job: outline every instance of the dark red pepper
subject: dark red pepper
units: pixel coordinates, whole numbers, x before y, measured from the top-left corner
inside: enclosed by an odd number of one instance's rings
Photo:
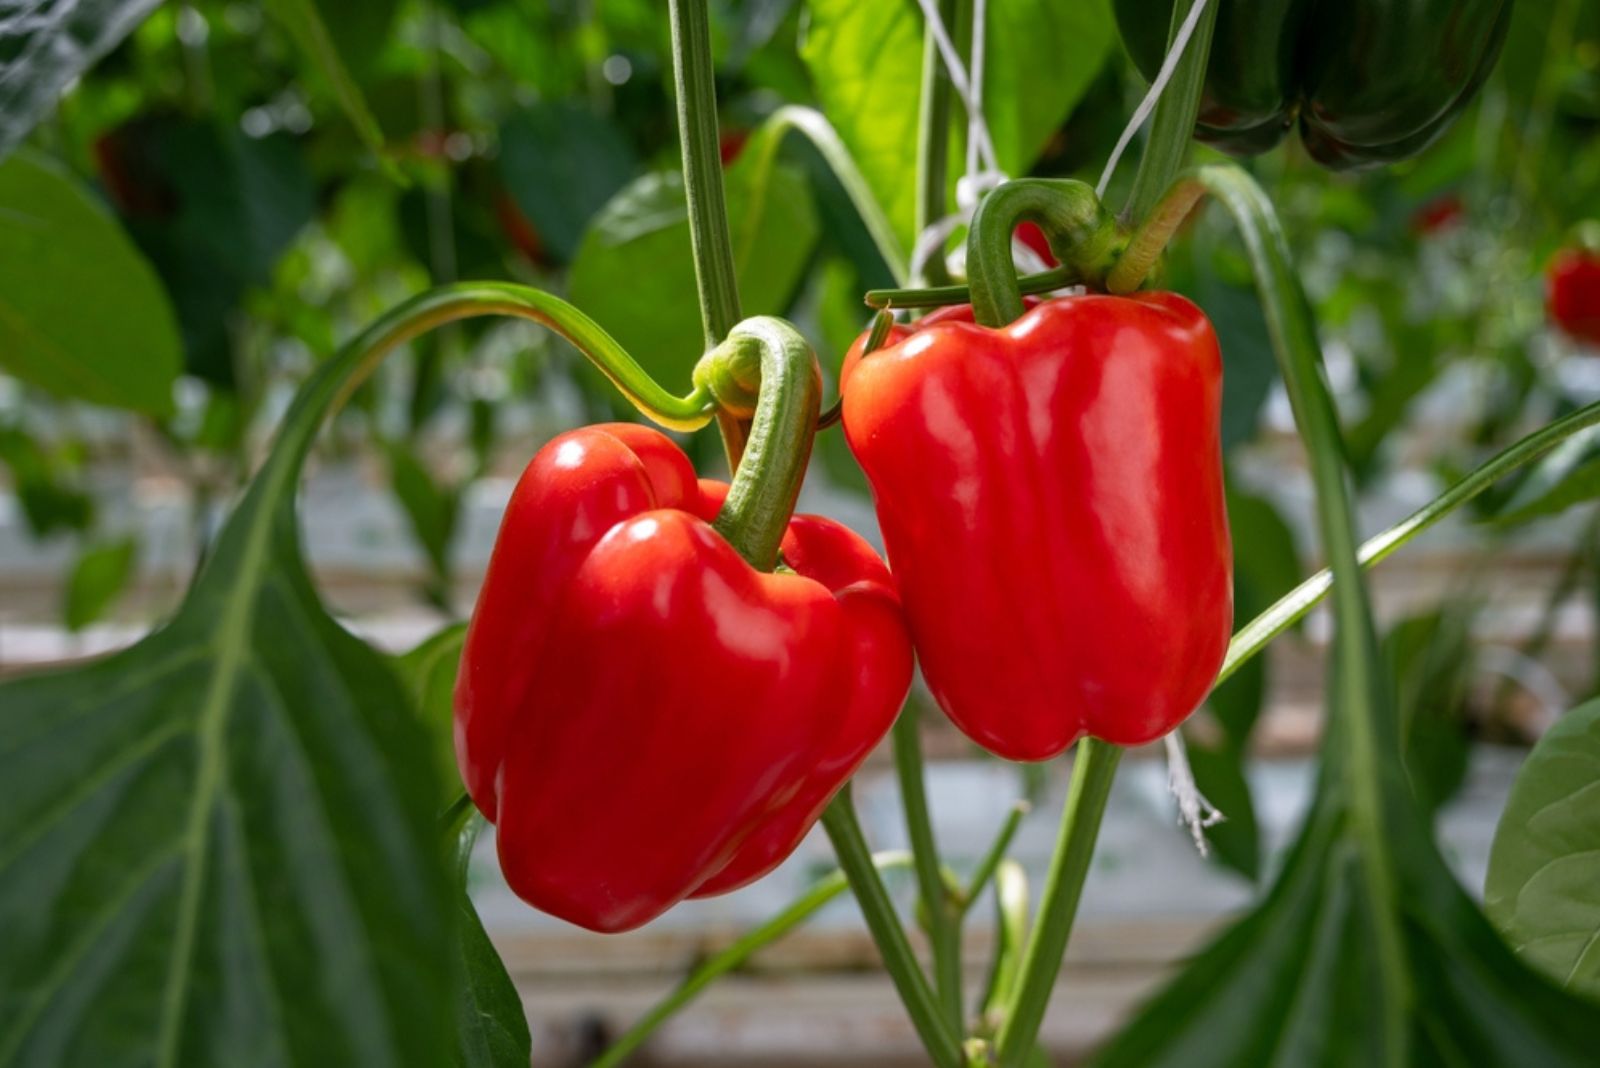
[[[475,804],[497,828],[499,857],[510,888],[540,909],[591,929],[617,932],[645,923],[685,897],[729,890],[769,872],[794,849],[836,791],[887,732],[910,686],[911,652],[900,605],[886,566],[859,536],[826,518],[794,516],[781,543],[785,569],[757,572],[711,527],[727,487],[697,480],[686,456],[665,436],[646,427],[619,424],[583,428],[555,438],[533,458],[512,495],[467,637],[456,694],[456,744],[462,775]]]
[[[1202,702],[1221,664],[1232,626],[1231,551],[1225,513],[1219,432],[1222,366],[1213,330],[1198,308],[1173,293],[1149,293],[1127,298],[1097,295],[1050,299],[999,330],[974,325],[970,308],[951,309],[894,332],[885,348],[862,358],[859,340],[843,366],[843,422],[851,446],[871,483],[888,553],[905,603],[919,660],[932,691],[955,723],[980,745],[1005,758],[1036,761],[1058,754],[1085,733],[1125,746],[1149,742],[1172,730]]]
[[[1546,272],[1546,303],[1549,320],[1573,339],[1600,347],[1600,253],[1581,247],[1563,249],[1551,261]]]

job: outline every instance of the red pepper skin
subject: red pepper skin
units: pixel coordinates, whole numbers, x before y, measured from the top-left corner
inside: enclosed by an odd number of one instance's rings
[[[1546,271],[1546,305],[1549,319],[1573,339],[1600,347],[1600,253],[1575,247],[1562,250],[1553,258]]]
[[[888,731],[909,687],[912,652],[888,568],[858,536],[826,518],[795,516],[782,545],[790,572],[758,573],[711,526],[726,487],[697,481],[685,455],[665,435],[638,425],[603,425],[562,434],[535,455],[513,493],[466,640],[456,694],[456,747],[463,778],[478,808],[496,825],[500,863],[511,889],[534,906],[592,930],[611,932],[639,927],[687,896],[731,889],[770,871],[792,851],[839,787]]]
[[[885,347],[863,359],[859,340],[843,367],[844,431],[873,488],[877,512],[925,677],[942,707],[969,737],[996,755],[1020,761],[1052,758],[1086,733],[1123,746],[1147,743],[1172,730],[1202,702],[1221,664],[1232,622],[1231,547],[1225,514],[1220,442],[1221,363],[1214,332],[1198,308],[1173,293],[1150,293],[1127,298],[1096,295],[1050,299],[997,331],[974,325],[968,308],[928,317],[911,330],[898,327]]]

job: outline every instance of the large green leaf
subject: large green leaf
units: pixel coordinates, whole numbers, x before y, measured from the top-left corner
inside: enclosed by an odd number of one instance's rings
[[[456,1037],[451,1008],[454,911],[434,821],[438,791],[426,741],[404,689],[385,658],[345,631],[323,610],[303,565],[293,504],[298,476],[319,424],[369,364],[379,341],[367,341],[322,366],[286,416],[273,451],[220,534],[212,556],[174,618],[136,646],[89,665],[0,686],[0,946],[0,1066],[289,1064],[438,1065],[450,1058]]]
[[[569,261],[575,253],[589,221],[634,174],[637,164],[631,144],[611,120],[573,102],[532,102],[501,128],[499,167],[509,190],[538,233],[539,239],[561,262]]]
[[[915,215],[915,167],[922,60],[922,19],[914,2],[861,3],[856,0],[809,0],[807,29],[802,51],[823,110],[845,141],[906,248],[912,247]],[[1088,87],[1107,56],[1114,38],[1109,8],[1103,0],[1065,4],[1042,0],[1014,0],[988,5],[984,109],[1000,168],[1013,176],[1025,173]],[[958,136],[966,129],[959,102],[953,120]]]
[[[643,176],[623,189],[594,219],[573,263],[569,284],[573,302],[581,306],[660,381],[670,388],[687,387],[692,368],[704,351],[686,203],[681,178],[673,172]],[[780,314],[786,309],[804,273],[818,234],[815,211],[803,180],[790,169],[761,160],[742,161],[727,173],[727,204],[743,314]]]
[[[137,27],[159,4],[159,0],[9,0],[0,11],[0,159],[4,159],[56,105],[69,84]]]
[[[1485,887],[1485,906],[1492,919],[1524,959],[1566,988],[1600,999],[1600,809],[1600,701],[1594,701],[1568,712],[1540,739],[1517,776],[1493,841]]]
[[[504,963],[493,946],[469,898],[463,892],[458,895],[458,967],[461,979],[456,1002],[458,1037],[458,1063],[464,1068],[528,1068],[531,1056],[531,1037],[521,1000]]]
[[[26,152],[0,165],[0,369],[63,396],[154,413],[170,410],[173,385],[182,363],[174,315],[156,275],[108,211],[60,166]]]

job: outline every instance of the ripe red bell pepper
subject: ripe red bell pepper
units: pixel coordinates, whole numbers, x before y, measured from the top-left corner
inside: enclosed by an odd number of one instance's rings
[[[1058,754],[1085,733],[1122,745],[1145,744],[1172,730],[1202,702],[1221,664],[1232,626],[1231,549],[1225,514],[1219,433],[1222,365],[1214,332],[1198,308],[1174,293],[1149,293],[1127,298],[1097,295],[1050,299],[999,330],[974,325],[970,308],[950,309],[894,331],[885,347],[863,358],[859,340],[843,367],[843,422],[850,445],[867,475],[923,672],[939,703],[960,728],[988,751],[1015,760],[1040,760]]]
[[[885,564],[859,536],[824,517],[794,516],[781,543],[784,567],[772,575],[755,570],[711,526],[727,486],[697,480],[688,459],[669,439],[648,427],[618,424],[588,427],[559,436],[534,456],[512,495],[467,636],[455,698],[456,754],[471,799],[497,828],[499,858],[510,888],[534,906],[592,930],[619,931],[642,925],[685,897],[729,890],[769,872],[792,851],[834,794],[889,729],[910,684],[911,648],[898,598]]]
[[[1551,261],[1546,271],[1547,311],[1550,320],[1573,339],[1600,347],[1600,253],[1581,247],[1563,249]]]

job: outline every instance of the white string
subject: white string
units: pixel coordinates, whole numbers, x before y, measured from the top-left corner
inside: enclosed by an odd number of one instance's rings
[[[1122,155],[1135,134],[1150,115],[1170,81],[1194,32],[1208,0],[1196,0],[1186,17],[1152,85],[1126,126],[1107,162],[1096,188],[1097,196],[1103,197],[1110,180]]]
[[[979,158],[981,144],[989,144],[991,154],[990,169],[998,171],[998,164],[993,158],[993,147],[990,141],[983,108],[984,71],[986,51],[986,0],[975,0],[972,25],[971,78],[972,103],[968,110],[968,132],[966,148],[966,175],[970,178],[980,171]]]
[[[934,4],[936,0],[918,0],[937,48],[944,62],[948,75],[970,118],[975,115],[978,119],[979,149],[986,168],[997,169],[998,165],[993,146],[986,124],[982,120],[981,108],[977,106],[966,71]],[[982,38],[975,25],[974,32],[975,43]],[[975,14],[981,11],[981,4],[975,7]]]
[[[1199,791],[1187,758],[1180,732],[1175,730],[1165,736],[1164,742],[1168,764],[1168,787],[1176,802],[1180,823],[1188,829],[1201,856],[1208,856],[1209,848],[1203,830],[1226,819]]]

